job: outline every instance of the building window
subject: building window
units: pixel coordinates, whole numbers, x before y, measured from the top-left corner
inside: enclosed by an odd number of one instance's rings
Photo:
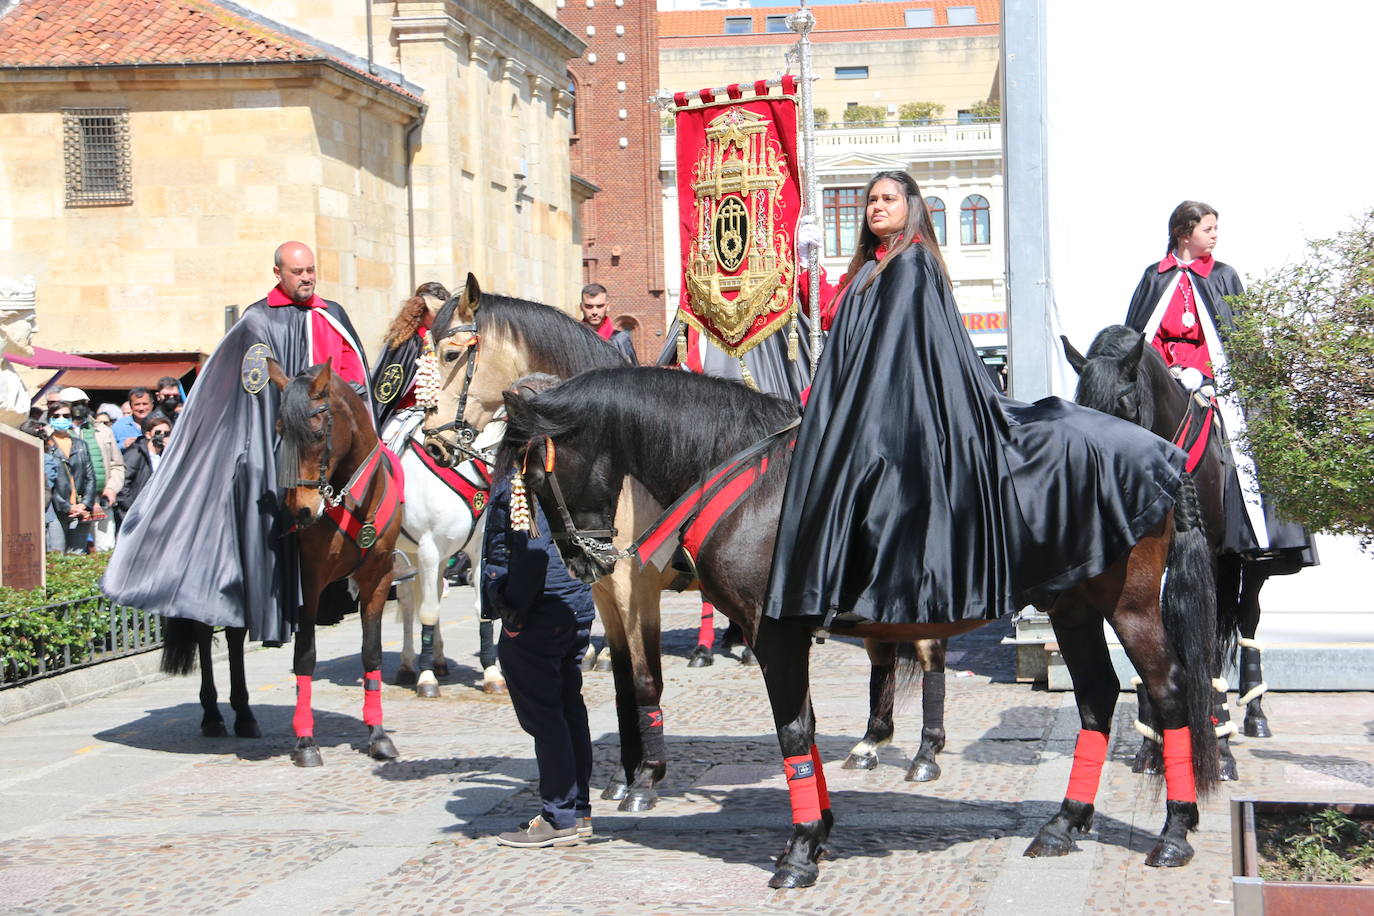
[[[925,202],[929,215],[937,244],[942,247],[946,245],[946,208],[943,200],[938,197],[930,196],[925,198]]]
[[[65,194],[67,207],[132,204],[132,193],[128,114],[127,110],[110,108],[63,109],[64,141]]]
[[[846,66],[844,67],[835,67],[835,79],[864,79],[869,77],[869,68],[866,66]]]
[[[725,19],[725,34],[751,34],[753,31],[753,21],[752,16],[727,16]]]
[[[576,82],[571,72],[568,72],[567,92],[569,97],[570,131],[570,137],[578,137],[577,96],[577,87]]]
[[[909,9],[904,11],[905,26],[909,28],[916,28],[931,27],[935,25],[935,13],[934,9]]]
[[[825,238],[824,248],[830,255],[851,256],[856,248],[859,228],[864,217],[864,203],[862,199],[863,188],[823,188],[823,207]]]
[[[965,245],[983,245],[990,243],[990,228],[989,205],[987,199],[980,195],[970,195],[963,200],[961,207],[961,242]]]
[[[786,15],[768,15],[766,18],[765,31],[769,33],[782,33],[789,32]]]
[[[947,7],[946,11],[947,23],[952,26],[958,26],[973,25],[977,24],[976,9],[972,6],[962,6],[958,7]]]

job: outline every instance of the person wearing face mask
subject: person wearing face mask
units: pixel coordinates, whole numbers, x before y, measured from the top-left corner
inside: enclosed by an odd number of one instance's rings
[[[71,407],[58,403],[48,415],[49,436],[46,443],[44,464],[49,494],[49,502],[45,515],[47,523],[47,546],[49,550],[71,553],[86,553],[91,529],[91,509],[98,493],[95,476],[88,448],[74,427]]]
[[[121,521],[160,464],[171,434],[171,422],[155,411],[140,421],[144,434],[124,450],[123,456],[126,472],[125,481],[116,501],[116,513]]]
[[[174,377],[167,376],[158,379],[156,394],[156,406],[159,411],[170,420],[175,421],[182,407],[183,401],[182,392],[179,380]]]
[[[114,546],[116,521],[113,509],[118,494],[124,485],[125,469],[122,454],[110,429],[94,420],[88,397],[82,389],[67,386],[59,394],[60,403],[70,407],[74,428],[87,447],[96,480],[97,500],[91,507],[92,538],[95,549],[99,551],[110,550]]]

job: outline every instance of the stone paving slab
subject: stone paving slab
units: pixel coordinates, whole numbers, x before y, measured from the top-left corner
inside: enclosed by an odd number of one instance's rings
[[[1270,694],[1266,702],[1277,737],[1236,746],[1243,777],[1204,805],[1195,861],[1186,869],[1152,870],[1142,864],[1164,815],[1161,782],[1132,775],[1134,702],[1122,694],[1093,829],[1073,855],[1053,860],[1025,860],[1021,851],[1062,798],[1078,724],[1070,696],[1014,684],[1012,648],[997,644],[1007,628],[997,624],[951,643],[943,778],[923,785],[904,781],[908,758],[919,742],[920,696],[899,702],[896,736],[873,771],[845,771],[837,766],[865,728],[869,667],[858,642],[834,638],[812,651],[813,695],[837,824],[817,887],[790,893],[766,888],[772,861],[788,836],[788,799],[760,673],[721,655],[708,669],[686,669],[699,611],[692,596],[665,596],[665,709],[671,764],[655,810],[624,815],[594,796],[595,839],[567,849],[510,850],[490,838],[532,814],[538,806],[532,748],[504,697],[481,694],[470,592],[459,588],[445,600],[445,635],[452,668],[439,700],[421,701],[408,689],[388,685],[383,692],[386,722],[403,757],[383,764],[366,757],[356,621],[323,631],[314,702],[325,767],[305,771],[289,764],[294,689],[288,649],[253,651],[248,658],[250,689],[264,739],[201,739],[195,680],[165,679],[0,725],[0,911],[7,913],[466,913],[498,909],[511,913],[884,913],[921,910],[987,914],[1230,913],[1228,794],[1307,800],[1374,801],[1374,697],[1367,693]],[[612,678],[593,672],[585,689],[596,747],[593,784],[598,791],[619,769]],[[383,671],[395,672],[398,645],[388,641]],[[400,640],[388,619],[385,638]]]

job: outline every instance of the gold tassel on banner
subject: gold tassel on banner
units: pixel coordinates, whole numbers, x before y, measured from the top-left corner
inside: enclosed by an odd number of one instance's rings
[[[741,355],[738,359],[742,374],[743,381],[748,388],[756,392],[760,390],[757,384],[745,362],[744,358]]]
[[[685,368],[687,363],[688,342],[686,324],[680,321],[677,342],[677,359],[679,366]]]
[[[789,327],[787,342],[787,359],[790,361],[796,361],[799,356],[799,319],[794,315]]]

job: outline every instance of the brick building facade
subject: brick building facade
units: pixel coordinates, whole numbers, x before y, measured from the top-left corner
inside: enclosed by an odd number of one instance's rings
[[[642,362],[653,361],[662,346],[666,323],[665,312],[661,198],[659,174],[660,115],[646,100],[659,89],[657,12],[653,0],[558,0],[558,21],[588,45],[585,53],[569,65],[575,100],[571,156],[571,172],[600,189],[582,205],[583,282],[597,282],[607,287],[612,319],[631,333]],[[569,290],[569,297],[575,300],[577,290]]]

